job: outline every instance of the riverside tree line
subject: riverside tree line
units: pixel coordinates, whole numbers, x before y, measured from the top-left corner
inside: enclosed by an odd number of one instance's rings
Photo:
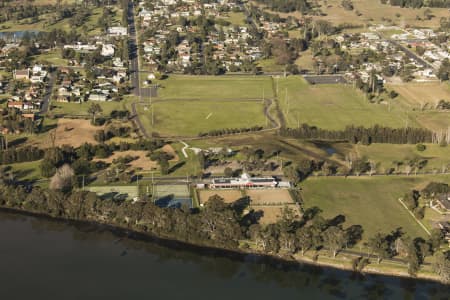
[[[163,238],[168,238],[198,245],[235,250],[244,250],[249,249],[266,254],[288,256],[298,253],[302,255],[309,251],[313,253],[313,259],[318,259],[318,250],[324,250],[334,257],[347,248],[351,248],[361,241],[364,230],[361,225],[343,226],[346,217],[341,215],[331,219],[322,218],[319,208],[312,208],[304,211],[302,216],[298,216],[291,208],[285,207],[278,222],[264,226],[260,225],[258,221],[261,215],[260,211],[248,210],[249,201],[246,197],[229,204],[225,203],[223,198],[216,195],[210,197],[203,209],[175,208],[160,208],[152,202],[133,202],[103,199],[91,192],[67,189],[44,189],[37,187],[30,188],[18,185],[4,184],[0,186],[0,207],[47,215],[56,218],[99,222],[157,236]],[[356,257],[353,262],[354,271],[360,271],[374,259],[379,264],[381,260],[397,256],[402,257],[407,264],[409,273],[415,276],[426,256],[435,255],[434,271],[445,281],[450,280],[450,267],[449,252],[438,251],[443,238],[439,230],[433,233],[429,240],[406,237],[399,227],[390,233],[378,233],[367,241],[368,256]],[[244,244],[239,243],[246,240]]]

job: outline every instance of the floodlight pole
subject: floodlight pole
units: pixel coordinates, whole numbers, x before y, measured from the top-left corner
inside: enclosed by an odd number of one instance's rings
[[[152,127],[154,124],[154,110],[152,105],[151,107],[152,121]]]

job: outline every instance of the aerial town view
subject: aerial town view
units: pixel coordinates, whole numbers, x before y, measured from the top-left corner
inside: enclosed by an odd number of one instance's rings
[[[1,299],[141,299],[150,295],[155,299],[300,299],[450,299],[450,0],[0,0],[0,236]]]

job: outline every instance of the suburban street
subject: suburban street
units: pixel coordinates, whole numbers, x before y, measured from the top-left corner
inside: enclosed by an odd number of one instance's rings
[[[53,87],[55,83],[56,77],[55,71],[51,73],[49,73],[49,81],[47,86],[46,87],[45,95],[44,95],[41,107],[40,108],[40,113],[43,114],[47,113],[49,109],[50,101],[50,99],[52,92]]]
[[[408,57],[409,58],[416,60],[416,61],[424,66],[428,67],[436,71],[438,71],[431,64],[420,57],[412,51],[410,50],[406,47],[402,45],[397,41],[393,40],[386,40],[401,49]]]
[[[137,40],[135,24],[134,19],[134,5],[132,1],[129,1],[128,17],[129,41],[130,68],[130,80],[133,87],[133,93],[136,97],[140,95],[139,68]]]

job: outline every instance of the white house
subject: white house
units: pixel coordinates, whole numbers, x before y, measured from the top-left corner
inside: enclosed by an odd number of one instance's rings
[[[107,96],[103,94],[90,94],[88,100],[94,101],[98,101],[105,102],[107,100]]]
[[[116,26],[114,27],[112,27],[108,28],[108,34],[111,36],[125,36],[129,33],[127,33],[127,29],[126,27]]]
[[[114,54],[114,46],[111,44],[103,44],[102,46],[101,55],[104,56],[113,56]]]

